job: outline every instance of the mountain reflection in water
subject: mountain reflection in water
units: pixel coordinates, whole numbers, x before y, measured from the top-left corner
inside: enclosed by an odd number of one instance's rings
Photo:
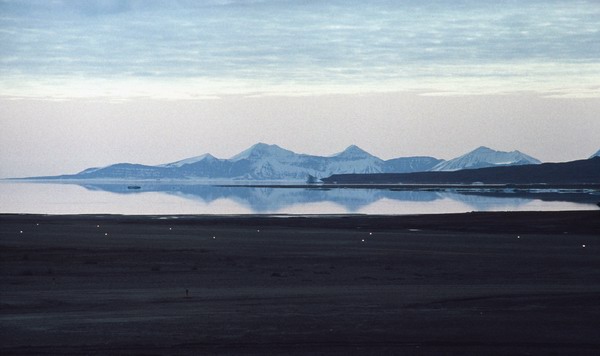
[[[103,191],[120,194],[143,194],[149,192],[159,192],[206,204],[225,199],[236,203],[247,208],[254,213],[286,213],[295,211],[294,207],[306,205],[316,206],[320,203],[327,203],[342,207],[347,213],[371,213],[394,214],[394,206],[409,203],[430,203],[434,205],[446,202],[458,202],[469,211],[514,210],[522,210],[529,205],[533,205],[531,210],[546,210],[543,202],[562,202],[575,204],[566,204],[564,208],[595,209],[595,202],[600,201],[600,195],[580,192],[574,193],[545,192],[541,193],[523,192],[491,192],[486,190],[462,192],[451,189],[427,190],[404,190],[340,188],[308,188],[225,186],[185,184],[146,184],[139,190],[132,191],[122,184],[86,184],[82,186],[89,190]],[[317,211],[314,213],[330,213],[326,211]],[[377,204],[386,206],[377,208]]]

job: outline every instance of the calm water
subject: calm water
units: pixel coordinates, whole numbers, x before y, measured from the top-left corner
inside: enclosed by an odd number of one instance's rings
[[[127,184],[61,184],[0,182],[0,213],[86,214],[95,213],[130,214],[340,214],[350,213],[371,214],[404,214],[447,213],[477,211],[521,211],[578,210],[598,209],[594,202],[600,201],[600,193],[573,194],[559,193],[509,194],[487,193],[483,192],[464,194],[452,191],[394,191],[383,189],[329,189],[222,187],[207,185],[172,184],[146,185],[142,184],[139,190],[128,189]]]

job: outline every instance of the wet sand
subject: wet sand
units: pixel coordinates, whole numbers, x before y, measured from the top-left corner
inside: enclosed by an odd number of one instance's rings
[[[443,355],[570,354],[600,354],[600,211],[578,212],[492,213],[404,216],[267,217],[263,216],[180,216],[176,217],[0,215],[0,350],[2,354],[322,354],[402,354]]]

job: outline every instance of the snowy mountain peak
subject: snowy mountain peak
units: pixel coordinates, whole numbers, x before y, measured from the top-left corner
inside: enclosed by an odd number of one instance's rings
[[[258,159],[270,156],[273,157],[287,157],[295,154],[294,152],[284,149],[274,144],[257,143],[244,151],[230,158],[230,161],[237,161],[245,159]]]
[[[464,169],[472,169],[488,167],[513,165],[536,164],[540,164],[540,161],[532,157],[517,151],[507,152],[494,150],[484,146],[482,146],[462,156],[441,163],[432,168],[432,171],[454,171]]]
[[[189,158],[182,160],[166,164],[161,165],[158,167],[181,167],[188,164],[191,164],[206,160],[216,160],[217,158],[208,153],[202,155],[194,157]]]
[[[476,154],[474,153],[480,154],[496,152],[490,148],[485,146],[481,146],[468,153],[469,154]]]
[[[364,158],[372,158],[376,156],[374,156],[355,145],[350,145],[343,151],[332,156],[332,157],[345,158],[351,158],[355,159]]]
[[[596,157],[600,157],[600,148],[597,152],[589,157],[590,159]]]
[[[497,151],[485,146],[481,146],[476,149],[464,155],[475,154],[482,154],[497,155],[499,154],[504,155],[509,154],[517,156],[520,155],[526,156],[531,158],[532,157],[528,156],[517,150],[514,150],[509,152],[501,151]]]

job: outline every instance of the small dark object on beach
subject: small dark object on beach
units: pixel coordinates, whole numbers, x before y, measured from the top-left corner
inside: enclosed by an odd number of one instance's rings
[[[186,297],[189,297],[189,291],[187,288],[185,292],[186,293]]]

